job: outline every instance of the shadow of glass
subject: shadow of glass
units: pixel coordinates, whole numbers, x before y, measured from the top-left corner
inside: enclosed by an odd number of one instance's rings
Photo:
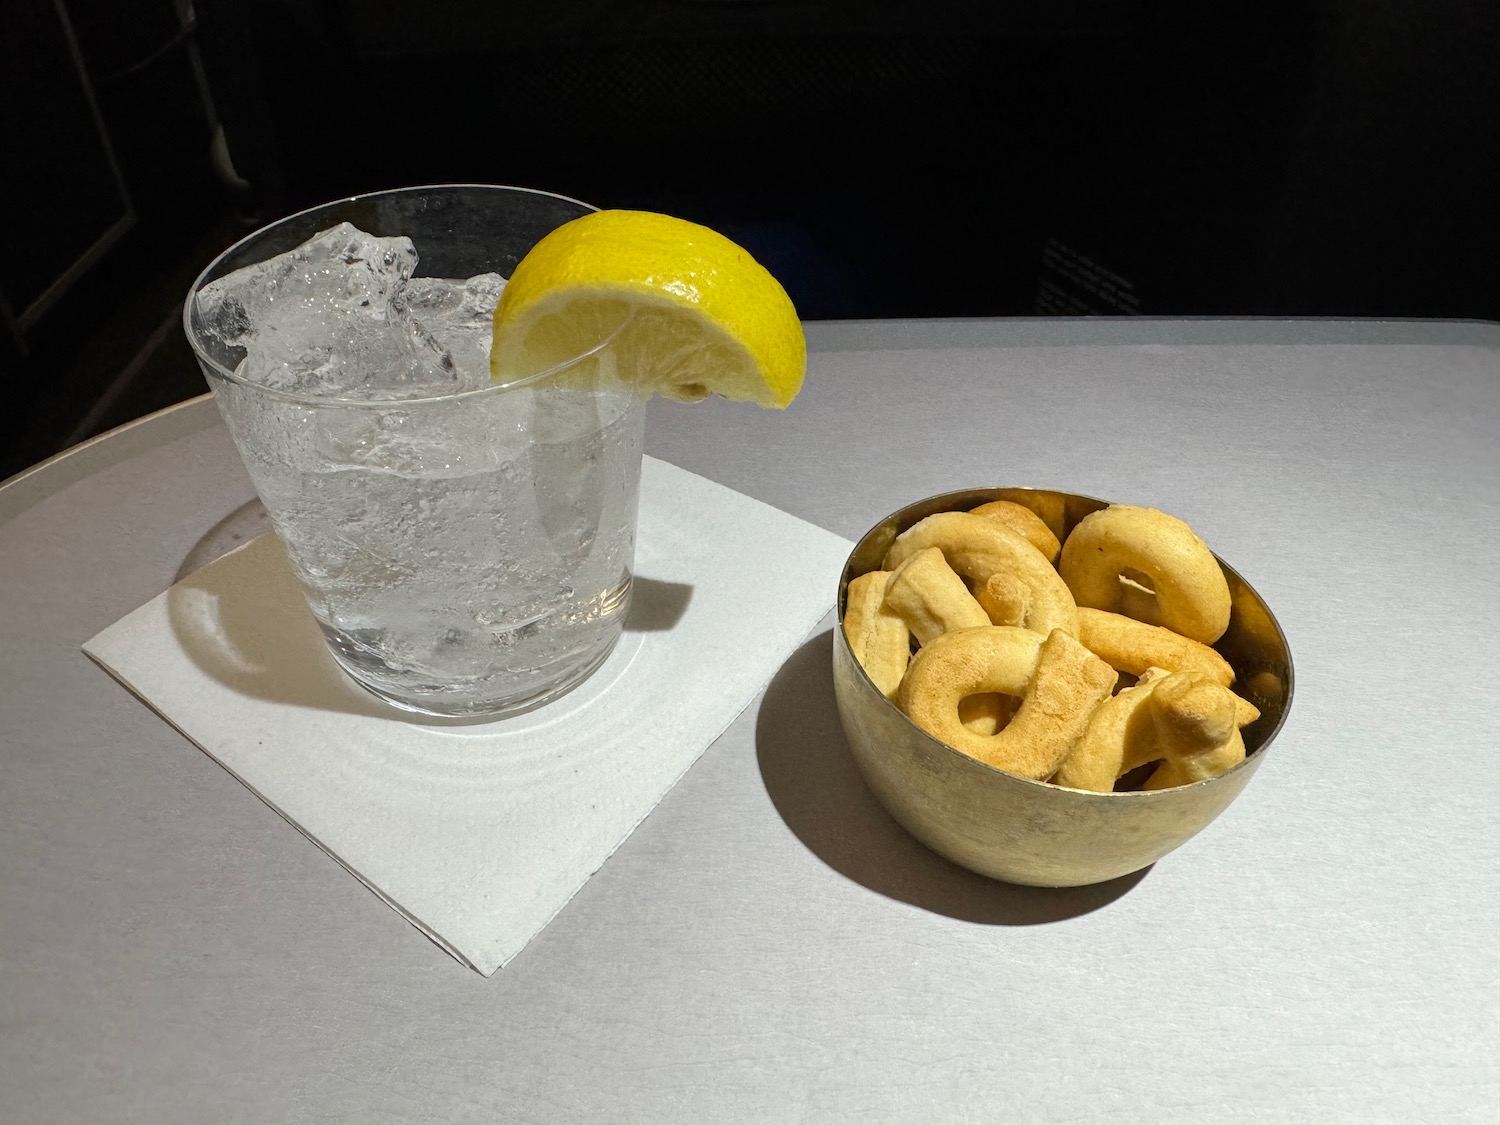
[[[692,597],[693,587],[689,584],[654,579],[637,574],[632,581],[631,602],[622,627],[626,632],[663,632],[671,630],[682,618]]]
[[[168,622],[185,653],[208,675],[240,694],[294,706],[397,719],[405,714],[377,699],[349,680],[330,654],[277,538],[267,533],[220,560],[218,566],[189,573],[170,588],[167,597]]]
[[[1074,888],[1032,888],[992,880],[954,864],[921,844],[888,814],[865,783],[847,745],[835,702],[831,661],[832,632],[823,631],[798,648],[770,683],[759,711],[756,734],[758,764],[770,798],[787,825],[812,852],[839,873],[882,895],[958,919],[993,925],[1032,925],[1059,921],[1096,911],[1129,891],[1146,876],[1147,869],[1100,884]]]
[[[248,542],[273,530],[268,513],[258,498],[253,498],[218,521],[195,543],[184,558],[173,579],[174,584]]]

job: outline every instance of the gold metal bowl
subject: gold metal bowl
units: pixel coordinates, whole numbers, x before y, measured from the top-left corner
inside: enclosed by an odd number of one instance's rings
[[[1284,635],[1266,603],[1242,577],[1220,559],[1232,596],[1231,621],[1216,647],[1237,672],[1235,690],[1260,708],[1261,718],[1244,729],[1246,760],[1218,778],[1154,792],[1087,793],[1013,776],[959,752],[921,730],[879,691],[855,660],[842,629],[849,580],[878,568],[895,536],[922,519],[938,512],[970,509],[991,500],[1008,499],[1027,506],[1049,521],[1061,539],[1084,517],[1109,503],[1081,495],[1026,488],[963,490],[930,497],[895,512],[869,531],[852,551],[841,576],[833,654],[834,685],[839,714],[856,763],[879,801],[910,833],[934,851],[975,872],[1012,883],[1054,887],[1088,885],[1139,871],[1180,846],[1214,820],[1244,789],[1261,764],[1288,711],[1293,691],[1292,661]]]

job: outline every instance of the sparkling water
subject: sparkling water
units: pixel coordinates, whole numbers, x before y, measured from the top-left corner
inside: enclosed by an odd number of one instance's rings
[[[601,663],[618,636],[630,594],[644,404],[610,379],[608,352],[589,357],[567,375],[506,388],[492,386],[488,369],[491,315],[504,281],[493,273],[459,281],[417,277],[417,255],[407,239],[376,239],[342,223],[286,255],[230,274],[199,291],[197,311],[205,331],[240,358],[233,379],[212,379],[217,401],[335,657],[360,683],[402,707],[438,714],[488,713],[523,707],[572,685]]]

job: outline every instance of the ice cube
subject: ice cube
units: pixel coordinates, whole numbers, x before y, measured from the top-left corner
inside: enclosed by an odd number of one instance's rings
[[[486,273],[462,281],[420,277],[409,278],[394,298],[393,305],[399,313],[418,323],[450,357],[460,383],[467,387],[482,387],[490,383],[489,364],[493,313],[506,282],[499,274]]]
[[[318,460],[331,471],[356,468],[418,479],[475,478],[478,474],[520,472],[516,464],[531,448],[532,391],[524,389],[517,393],[483,396],[476,400],[452,398],[411,404],[398,401],[374,404],[371,409],[322,411],[310,429]]]
[[[227,344],[246,349],[239,373],[246,381],[278,389],[321,396],[344,395],[369,398],[404,398],[451,393],[458,382],[451,359],[420,323],[405,314],[395,299],[416,267],[417,255],[410,239],[373,237],[343,222],[281,256],[238,270],[204,287],[196,297],[207,330]]]
[[[381,238],[370,236],[344,221],[281,256],[237,270],[203,287],[196,298],[207,329],[226,343],[249,346],[263,327],[283,322],[283,312],[299,311],[302,319],[324,317],[330,309],[384,320],[392,296],[415,269],[418,257],[409,237]]]

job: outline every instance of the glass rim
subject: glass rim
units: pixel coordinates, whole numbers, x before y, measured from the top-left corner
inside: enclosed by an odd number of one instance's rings
[[[255,228],[218,253],[195,277],[183,304],[182,322],[185,338],[206,375],[284,401],[301,405],[352,408],[396,409],[434,403],[447,403],[521,389],[566,370],[604,351],[621,331],[623,324],[590,348],[544,370],[503,383],[494,383],[449,394],[434,394],[405,398],[355,398],[342,395],[315,395],[266,386],[243,378],[203,351],[191,321],[196,296],[207,283],[206,279],[224,260],[273,229],[320,211],[380,197],[464,189],[548,197],[577,205],[592,213],[601,210],[596,205],[559,193],[513,185],[470,182],[428,184],[377,190],[339,197],[288,214]]]

